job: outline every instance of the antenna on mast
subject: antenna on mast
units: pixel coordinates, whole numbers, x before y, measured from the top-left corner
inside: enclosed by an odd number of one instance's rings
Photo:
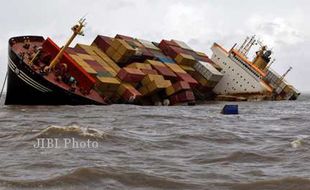
[[[293,68],[290,66],[288,70],[281,76],[282,81]]]

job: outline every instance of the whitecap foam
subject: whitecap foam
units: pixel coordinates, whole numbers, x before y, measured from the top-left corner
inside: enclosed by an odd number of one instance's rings
[[[38,137],[43,137],[58,136],[69,135],[81,137],[92,138],[101,138],[105,137],[106,133],[97,129],[92,128],[88,127],[82,127],[77,125],[63,126],[52,125],[42,130],[37,136]]]

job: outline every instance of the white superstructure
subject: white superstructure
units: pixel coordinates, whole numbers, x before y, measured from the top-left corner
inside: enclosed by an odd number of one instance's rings
[[[212,49],[213,53],[211,60],[220,66],[222,69],[221,73],[224,75],[223,77],[215,87],[213,90],[216,94],[244,94],[248,93],[253,94],[262,94],[267,92],[271,92],[272,90],[262,79],[261,74],[254,69],[250,67],[247,62],[233,52],[228,52],[221,47],[217,44],[214,44],[211,49]]]
[[[255,95],[253,96],[262,95],[270,99],[296,99],[301,94],[294,87],[286,82],[284,78],[292,70],[291,66],[282,76],[278,74],[270,68],[275,59],[271,60],[272,51],[267,49],[267,45],[264,45],[253,36],[250,39],[248,36],[239,49],[235,48],[236,44],[228,51],[219,45],[215,43],[212,47],[213,54],[211,60],[220,67],[222,68],[221,73],[224,75],[214,88],[213,92],[219,95],[241,95],[248,96]],[[259,45],[260,49],[256,53],[255,57],[251,62],[248,58],[248,54],[254,45]]]

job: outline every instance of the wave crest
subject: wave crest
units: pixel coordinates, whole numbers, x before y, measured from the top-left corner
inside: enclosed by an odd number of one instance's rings
[[[105,138],[107,135],[106,133],[97,129],[86,127],[81,127],[77,125],[65,126],[60,126],[52,125],[48,127],[39,132],[35,137],[36,138],[56,137],[69,136],[73,136],[82,138],[101,139]]]

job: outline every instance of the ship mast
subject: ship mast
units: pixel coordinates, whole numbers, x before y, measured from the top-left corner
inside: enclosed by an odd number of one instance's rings
[[[85,28],[86,22],[85,24],[86,19],[85,18],[81,18],[78,22],[78,24],[74,25],[71,29],[73,32],[72,36],[69,39],[56,56],[51,62],[49,66],[48,65],[47,70],[53,69],[58,63],[62,57],[66,49],[70,45],[77,35],[81,35],[84,36],[84,34],[82,30],[84,26]]]
[[[293,68],[290,66],[288,70],[282,75],[280,79],[283,80],[287,75]]]

